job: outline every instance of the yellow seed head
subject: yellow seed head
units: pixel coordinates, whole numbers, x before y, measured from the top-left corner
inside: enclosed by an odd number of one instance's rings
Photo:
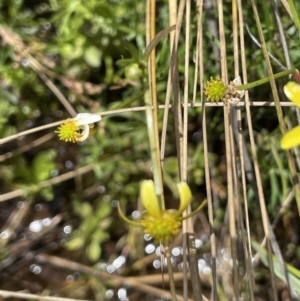
[[[67,142],[71,142],[75,143],[75,142],[79,141],[80,136],[81,136],[79,132],[78,132],[80,129],[77,122],[72,119],[67,119],[58,129],[58,130],[54,132],[57,133],[61,141],[62,140],[63,140]]]
[[[210,80],[211,81],[208,81],[204,91],[206,96],[207,96],[207,100],[214,102],[218,102],[222,100],[225,95],[227,91],[227,87],[220,78],[218,75],[215,79],[212,76]]]

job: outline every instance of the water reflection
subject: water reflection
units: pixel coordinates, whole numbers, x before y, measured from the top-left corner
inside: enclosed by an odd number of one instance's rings
[[[103,197],[103,201],[106,202],[110,202],[111,198],[111,196],[110,195],[106,195]]]
[[[211,268],[208,266],[207,266],[203,268],[203,272],[206,276],[207,275],[211,274]]]
[[[10,231],[6,230],[0,233],[0,237],[1,239],[5,239],[9,238],[9,232]]]
[[[204,234],[201,236],[201,240],[202,240],[204,244],[209,240],[209,234]]]
[[[38,265],[34,264],[32,264],[29,269],[32,273],[36,274],[40,274],[42,271],[42,267]]]
[[[117,183],[115,186],[117,190],[121,190],[123,188],[123,184],[121,183]]]
[[[66,234],[70,234],[72,231],[72,226],[68,225],[64,227],[63,232]]]
[[[66,277],[66,281],[69,283],[72,283],[74,280],[74,276],[73,275],[69,275]]]
[[[33,115],[36,117],[40,117],[41,113],[41,111],[37,109],[33,111]]]
[[[45,226],[49,226],[51,223],[51,219],[50,218],[46,218],[42,220],[42,224]]]
[[[195,246],[197,249],[202,247],[204,243],[202,239],[195,239]]]
[[[117,268],[117,269],[121,267],[126,261],[125,257],[124,256],[120,256],[113,261],[113,266]]]
[[[153,244],[148,244],[147,246],[146,244],[145,251],[148,255],[149,254],[153,253],[155,250],[155,245]]]
[[[34,207],[35,211],[39,212],[42,211],[43,207],[41,204],[36,204]]]
[[[152,239],[150,235],[149,234],[145,234],[144,237],[145,242],[146,241],[150,241]]]
[[[181,254],[182,248],[180,247],[177,247],[173,248],[171,252],[173,256],[179,256]]]
[[[136,210],[132,212],[132,217],[135,219],[139,219],[141,217],[141,213],[137,210]]]
[[[167,260],[165,256],[163,246],[158,246],[152,243],[147,243],[153,239],[149,235],[145,234],[143,239],[147,242],[145,248],[145,254],[153,254],[153,251],[159,257],[163,258],[157,258],[152,261],[152,264],[155,269],[161,269],[162,261],[164,266],[167,266]],[[216,258],[216,262],[218,269],[222,270],[227,273],[231,273],[233,262],[231,256],[231,249],[221,249],[218,258]],[[180,271],[182,271],[184,266],[183,257],[184,249],[180,246],[176,246],[170,249],[171,255],[171,262],[172,266],[176,268]],[[208,275],[212,273],[212,269],[211,265],[212,257],[211,253],[207,253],[199,254],[198,261],[198,267],[199,273],[203,273],[204,275]],[[209,239],[209,235],[210,234],[206,233],[195,239],[195,245],[196,249],[200,250]],[[244,276],[244,267],[239,268],[239,273]],[[187,267],[188,269],[188,262]]]
[[[28,119],[29,120],[25,120],[24,124],[27,128],[31,128],[33,126],[34,122],[33,121]]]
[[[118,294],[117,292],[119,300],[126,301],[124,300],[128,300],[127,297],[127,290],[125,288],[121,288],[118,290]]]
[[[67,241],[66,239],[62,239],[61,241],[60,239],[60,246],[64,247],[66,245]]]
[[[28,114],[30,112],[30,108],[27,106],[23,106],[21,109],[24,114]]]
[[[156,249],[156,252],[155,252],[157,256],[161,256],[162,255],[161,248],[159,245]]]
[[[97,189],[98,193],[102,194],[103,193],[104,193],[106,189],[105,186],[98,186]]]
[[[30,231],[36,233],[40,232],[44,227],[47,227],[51,225],[51,219],[49,218],[44,218],[46,219],[39,220],[35,220],[30,223],[29,228]]]
[[[59,175],[59,171],[55,169],[56,170],[52,170],[50,173],[50,176],[53,177],[55,177]]]
[[[47,22],[43,24],[43,26],[45,30],[49,30],[51,27],[51,23]]]
[[[17,204],[17,207],[20,209],[24,207],[24,202],[23,201],[19,201]]]
[[[65,162],[65,167],[68,169],[73,169],[74,167],[74,163],[71,161],[69,160]]]
[[[117,200],[113,200],[114,201],[111,201],[110,205],[112,206],[110,207],[116,208],[118,204],[118,201]]]
[[[43,227],[42,222],[39,220],[34,220],[36,221],[31,222],[29,226],[30,231],[37,233],[41,231]]]
[[[113,265],[108,265],[106,269],[107,272],[111,274],[112,272],[113,274],[116,270],[116,269]]]
[[[112,289],[108,289],[110,290],[107,290],[105,294],[106,298],[110,299],[111,298],[114,296],[114,291]]]
[[[22,66],[26,67],[29,66],[29,61],[25,58],[24,57],[21,61]]]

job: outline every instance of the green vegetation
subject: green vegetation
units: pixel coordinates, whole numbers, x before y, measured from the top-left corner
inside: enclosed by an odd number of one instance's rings
[[[0,4],[0,267],[0,297],[37,299],[42,296],[90,300],[142,300],[146,299],[203,300],[295,300],[300,297],[300,171],[299,148],[293,148],[299,141],[299,98],[300,24],[299,19],[300,3],[296,1],[222,1],[177,1],[27,0],[2,0]],[[159,236],[150,238],[146,230]],[[150,182],[151,189],[140,189]],[[208,206],[198,211],[206,201]]]

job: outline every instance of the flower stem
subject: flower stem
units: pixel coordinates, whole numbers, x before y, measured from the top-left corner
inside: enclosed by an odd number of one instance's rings
[[[144,95],[146,108],[146,116],[148,132],[149,142],[150,146],[153,169],[152,171],[153,173],[155,187],[155,191],[160,203],[160,208],[164,209],[164,207],[163,184],[161,166],[159,156],[159,147],[158,149],[157,141],[155,135],[154,122],[152,104],[150,97],[150,92],[151,91],[147,90]]]
[[[176,301],[177,300],[176,295],[175,283],[174,280],[173,271],[171,259],[170,247],[169,244],[167,244],[163,247],[165,247],[165,252],[167,260],[167,265],[168,273],[169,277],[170,291],[172,297],[172,301]],[[162,265],[163,267],[163,263],[162,261]]]
[[[266,83],[270,81],[270,77],[266,77],[244,85],[240,85],[235,88],[238,90],[247,90],[255,87]],[[287,70],[274,74],[274,79],[277,79],[283,77],[287,75],[292,74],[294,73],[296,69],[294,68]]]

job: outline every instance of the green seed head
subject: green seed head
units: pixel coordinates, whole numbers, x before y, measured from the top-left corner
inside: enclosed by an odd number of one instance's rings
[[[227,91],[227,87],[220,78],[218,75],[215,79],[212,76],[209,82],[208,80],[206,87],[205,88],[205,94],[207,97],[207,99],[208,101],[217,102],[221,101],[225,95]]]

